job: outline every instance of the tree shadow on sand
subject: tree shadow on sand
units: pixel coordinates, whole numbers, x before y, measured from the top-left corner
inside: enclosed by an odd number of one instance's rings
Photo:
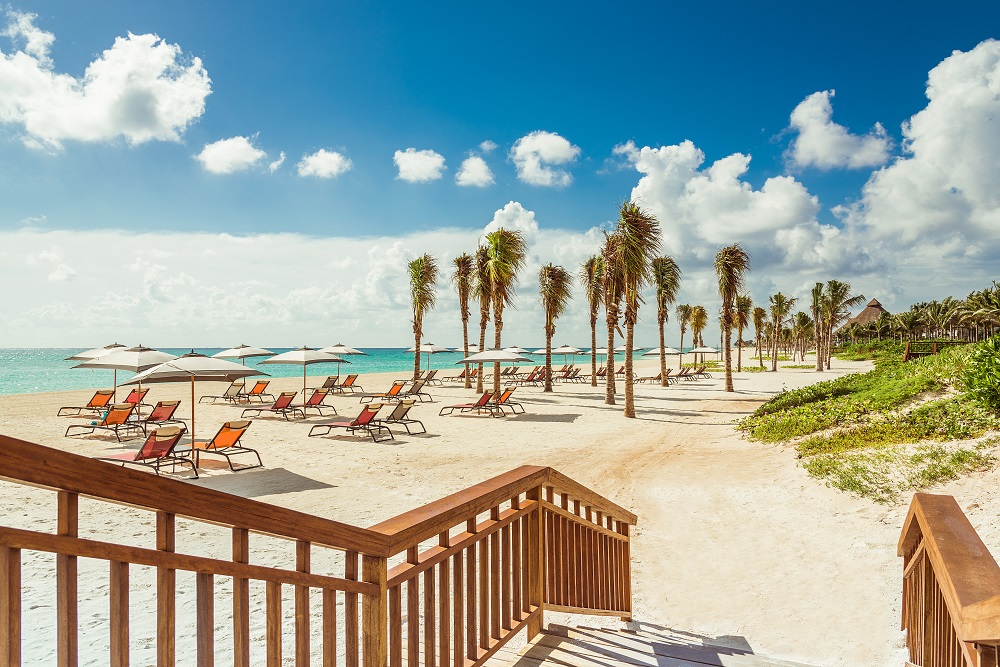
[[[529,422],[538,422],[543,423],[547,422],[554,423],[570,423],[575,422],[578,417],[582,416],[582,413],[551,414],[534,414],[519,414],[514,417],[508,417],[506,421]]]
[[[295,473],[283,468],[258,468],[251,470],[241,471],[237,474],[203,477],[196,482],[207,488],[247,498],[296,492],[334,488],[333,485]]]

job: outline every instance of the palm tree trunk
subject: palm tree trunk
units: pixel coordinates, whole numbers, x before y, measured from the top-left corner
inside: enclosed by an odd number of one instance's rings
[[[422,331],[422,326],[419,318],[415,317],[414,321],[413,330],[415,338],[414,367],[413,381],[415,381],[419,378],[420,370],[420,357],[421,351],[420,343]]]
[[[495,332],[495,349],[501,349],[501,339],[503,323],[502,316],[502,305],[495,304],[494,320]],[[500,391],[501,380],[500,376],[501,366],[500,362],[495,362],[494,366],[493,381],[493,388],[494,398],[499,399]]]
[[[665,334],[664,330],[665,324],[665,318],[661,315],[659,318],[659,331],[660,361],[660,366],[661,386],[666,387],[668,384],[667,377],[665,347]]]
[[[772,372],[776,372],[778,360],[779,343],[780,321],[774,321],[773,324],[774,332],[773,337],[774,341],[772,355]]]
[[[468,318],[463,318],[463,346],[464,358],[468,358],[469,353]],[[464,381],[464,389],[471,389],[471,379],[469,376],[468,370],[466,370]]]
[[[615,327],[611,317],[609,317],[608,328],[608,343],[606,359],[607,366],[606,379],[606,394],[605,403],[609,405],[616,405],[615,397],[616,387],[615,388],[614,347]],[[615,322],[617,318],[615,315]]]
[[[627,418],[635,418],[634,393],[634,384],[632,380],[633,373],[632,372],[633,365],[632,360],[632,348],[634,337],[634,322],[626,321],[626,347],[624,363],[625,367],[624,388],[625,399],[624,416]]]
[[[546,338],[545,369],[544,388],[544,392],[551,393],[553,390],[551,372],[552,372],[552,348],[551,344],[553,333],[552,328],[547,324],[545,328]]]
[[[591,376],[591,383],[592,387],[598,387],[597,376],[597,355],[595,351],[596,349],[596,318],[592,317],[591,320],[591,359],[592,363]]]
[[[742,368],[742,333],[743,329],[739,327],[738,332],[739,339],[738,342],[738,352],[737,359],[738,365],[737,372],[741,372]]]
[[[680,353],[678,357],[679,359],[679,363],[678,372],[683,368],[683,345],[684,333],[685,333],[684,329],[680,329]]]
[[[481,325],[479,347],[479,351],[483,352],[485,347],[487,327],[488,320],[484,318],[485,319],[481,319]],[[479,363],[477,367],[477,386],[476,391],[481,395],[484,391],[483,372],[484,367],[482,363]]]
[[[725,370],[725,392],[735,392],[733,383],[731,361],[732,363],[731,352],[731,328],[728,324],[724,324],[723,327]]]

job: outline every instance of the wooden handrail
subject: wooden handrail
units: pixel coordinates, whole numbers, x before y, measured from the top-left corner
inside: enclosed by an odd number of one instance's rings
[[[953,497],[920,493],[914,495],[899,539],[897,553],[904,558],[903,583],[903,627],[906,631],[911,663],[927,665],[960,665],[975,667],[996,658],[996,647],[1000,642],[1000,568]],[[987,659],[983,654],[984,650],[993,657]]]

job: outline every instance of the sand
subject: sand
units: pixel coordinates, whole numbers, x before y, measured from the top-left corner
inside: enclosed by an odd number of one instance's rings
[[[821,374],[805,370],[736,375],[736,394],[725,394],[721,377],[671,386],[636,385],[637,420],[625,420],[619,407],[605,406],[603,386],[558,385],[552,395],[532,387],[517,390],[528,414],[502,420],[471,416],[437,417],[439,405],[467,401],[473,395],[458,384],[430,389],[436,403],[416,406],[412,414],[425,422],[429,435],[409,436],[400,430],[393,441],[376,444],[362,437],[306,438],[310,422],[256,419],[244,442],[260,451],[266,468],[236,474],[213,468],[194,483],[364,527],[523,464],[549,465],[638,513],[639,523],[633,535],[635,619],[741,642],[757,653],[818,665],[897,665],[904,660],[899,628],[901,563],[894,552],[906,505],[882,506],[831,489],[805,475],[790,447],[750,443],[732,425],[784,386],[791,388],[870,367],[863,363],[835,362],[835,369]],[[53,416],[57,407],[90,398],[85,391],[0,397],[0,432],[92,457],[136,448],[139,440],[120,445],[105,437],[65,438],[62,433],[72,420]],[[31,554],[25,556],[25,664],[52,663],[54,610],[50,556]],[[149,546],[151,521],[147,513],[95,502],[81,502],[81,535]],[[80,664],[102,664],[107,640],[106,565],[81,563],[81,595],[93,598],[81,603],[82,645],[91,657]],[[995,474],[986,473],[935,490],[956,495],[989,546],[1000,543]],[[0,484],[0,513],[6,526],[53,529],[56,505],[50,492]],[[134,664],[145,664],[152,649],[152,573],[133,568],[133,610]],[[228,558],[229,534],[215,527],[185,523],[179,527],[178,546],[192,553]],[[292,563],[289,543],[254,536],[251,548],[254,563]],[[187,664],[193,652],[193,595],[179,599],[179,660]],[[211,435],[223,420],[239,417],[238,407],[199,404],[197,418],[199,436]],[[181,414],[188,415],[190,398],[187,385],[155,385],[148,399],[183,399]],[[406,373],[362,376],[361,383],[369,390],[381,389]],[[348,396],[332,399],[342,416],[357,414],[359,401]],[[273,379],[272,389],[301,389],[301,379]],[[199,393],[222,393],[222,383],[199,385]],[[637,363],[640,374],[657,372],[656,361]],[[337,564],[316,555],[316,570]],[[254,636],[263,636],[262,618],[254,621]],[[227,628],[219,620],[220,646]]]

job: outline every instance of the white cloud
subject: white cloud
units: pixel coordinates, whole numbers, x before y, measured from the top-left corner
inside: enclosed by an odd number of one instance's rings
[[[202,165],[206,171],[217,174],[229,174],[240,171],[245,171],[260,162],[267,155],[264,151],[254,146],[252,141],[253,137],[238,136],[221,140],[205,145],[202,151],[195,157]]]
[[[500,228],[522,232],[529,244],[535,242],[538,236],[539,228],[534,211],[526,210],[519,202],[511,201],[501,209],[496,210],[493,218],[482,231],[484,235]]]
[[[485,140],[479,144],[479,149],[482,153],[487,154],[495,150],[499,145],[490,140]]]
[[[510,156],[516,167],[519,180],[529,184],[543,186],[566,186],[572,182],[572,175],[563,169],[555,169],[550,165],[562,165],[575,161],[582,151],[557,133],[542,131],[535,131],[517,140],[511,149]]]
[[[329,179],[335,178],[350,170],[354,164],[350,159],[338,152],[321,149],[314,153],[304,156],[297,165],[297,172],[299,176],[313,176],[318,178]]]
[[[835,94],[834,89],[811,94],[795,107],[790,117],[790,127],[798,133],[789,150],[789,159],[798,167],[816,167],[820,169],[829,169],[838,167],[857,168],[880,166],[888,160],[893,144],[881,124],[877,123],[869,134],[862,136],[851,134],[848,129],[832,121],[833,111],[831,101]]]
[[[445,168],[445,157],[432,150],[418,150],[411,147],[404,151],[396,150],[393,159],[398,169],[398,179],[409,182],[427,182],[440,179]]]
[[[285,162],[286,156],[285,152],[281,151],[278,158],[268,164],[269,173],[275,173],[283,164]]]
[[[495,182],[494,176],[485,160],[481,156],[473,155],[463,161],[456,175],[456,183],[461,186],[487,187]]]
[[[55,36],[34,26],[34,15],[8,12],[8,27],[4,33],[16,42],[25,41],[26,47],[8,54],[0,52],[0,123],[19,128],[26,146],[58,151],[66,140],[89,142],[108,141],[122,136],[132,145],[154,140],[177,141],[188,126],[204,113],[206,97],[211,93],[211,81],[199,58],[185,56],[179,46],[167,43],[154,34],[136,35],[116,38],[114,44],[88,65],[81,78],[55,72],[48,52]]]
[[[49,274],[47,278],[49,282],[63,282],[75,279],[78,272],[67,264],[59,264],[54,271]]]

